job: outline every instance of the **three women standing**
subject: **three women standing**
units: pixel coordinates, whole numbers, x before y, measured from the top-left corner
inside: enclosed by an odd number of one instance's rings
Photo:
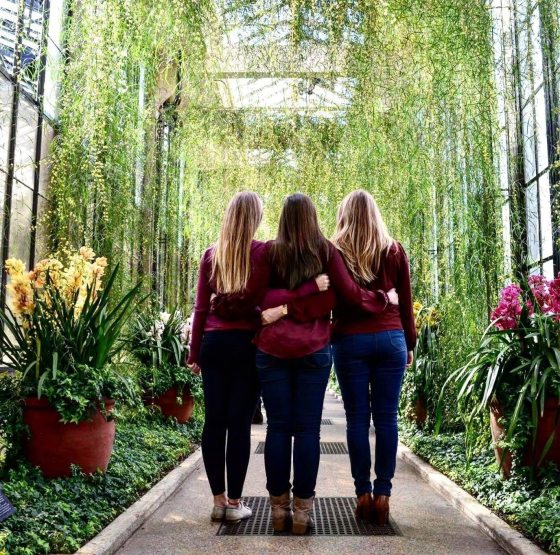
[[[230,203],[217,244],[206,251],[201,264],[189,364],[202,368],[206,407],[206,418],[202,446],[205,465],[216,503],[211,517],[238,520],[252,513],[240,500],[249,458],[250,422],[258,396],[253,340],[259,307],[264,325],[256,334],[256,361],[268,422],[265,463],[274,530],[286,530],[291,523],[294,534],[303,534],[312,526],[311,513],[320,458],[320,427],[323,401],[332,362],[330,313],[337,310],[335,359],[348,419],[348,439],[358,499],[358,516],[370,516],[374,506],[369,479],[369,417],[373,401],[374,421],[381,438],[376,454],[388,459],[376,465],[375,502],[381,519],[385,506],[380,501],[389,495],[396,451],[396,431],[392,425],[407,355],[400,316],[408,317],[410,290],[406,257],[401,247],[390,240],[377,210],[363,210],[353,219],[354,204],[346,199],[339,213],[336,243],[346,260],[322,234],[311,199],[298,193],[287,198],[283,207],[277,239],[265,245],[252,239],[263,215],[260,201],[253,193],[239,193]],[[388,305],[398,304],[395,286],[405,298],[401,310]],[[352,358],[350,342],[358,344],[360,357]],[[293,437],[293,513],[290,499]],[[228,498],[225,493],[224,467],[228,469]],[[390,262],[395,267],[384,275],[385,264]],[[414,343],[407,325],[407,344]],[[329,282],[322,274],[327,272],[333,287],[327,290]],[[360,388],[366,391],[367,407],[363,395],[357,393]]]

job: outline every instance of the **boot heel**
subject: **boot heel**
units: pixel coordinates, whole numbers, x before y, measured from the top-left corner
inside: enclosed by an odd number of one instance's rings
[[[287,492],[280,496],[270,496],[271,514],[272,525],[274,532],[284,532],[288,530],[291,523],[292,517],[290,494],[291,493]]]
[[[292,533],[295,535],[304,535],[308,532],[309,528],[309,524],[307,521],[303,522],[293,521],[292,528]]]
[[[373,512],[372,519],[373,523],[379,526],[384,526],[387,524],[389,515],[389,496],[378,495],[380,496],[374,496],[373,505]]]
[[[311,513],[314,501],[314,497],[306,499],[298,498],[294,496],[294,510],[292,526],[292,533],[295,535],[305,535],[314,525],[313,519],[311,517]]]

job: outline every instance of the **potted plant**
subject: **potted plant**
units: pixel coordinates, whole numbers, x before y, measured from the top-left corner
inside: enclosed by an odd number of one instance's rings
[[[454,372],[447,380],[444,389],[451,384],[457,385],[459,410],[464,414],[468,433],[476,418],[488,411],[496,456],[503,474],[508,477],[511,470],[512,442],[517,436],[523,462],[533,468],[548,460],[560,465],[560,277],[549,281],[541,276],[530,276],[524,288],[514,283],[504,288],[499,302],[492,315],[493,321],[484,333],[479,347],[471,356],[466,365]]]
[[[153,312],[138,315],[134,321],[129,343],[131,352],[141,364],[138,373],[140,383],[144,393],[145,403],[159,407],[165,416],[176,418],[179,423],[185,423],[191,418],[194,408],[193,391],[200,389],[200,378],[192,373],[185,365],[191,326],[190,320],[184,318],[180,310],[175,309],[170,312]]]
[[[135,394],[133,381],[119,373],[111,361],[123,346],[120,335],[138,291],[138,285],[118,299],[112,299],[117,267],[104,280],[107,264],[106,258],[96,256],[90,248],[83,247],[76,253],[66,252],[60,257],[51,257],[41,261],[28,273],[20,260],[10,259],[4,264],[8,274],[6,312],[0,312],[3,327],[0,332],[0,346],[6,363],[21,376],[20,393],[24,403],[23,418],[30,434],[24,439],[24,452],[31,463],[39,467],[47,478],[71,475],[71,465],[79,466],[84,473],[106,470],[113,447],[115,426],[111,413],[116,401],[132,400]]]
[[[406,406],[406,416],[419,427],[423,427],[427,420],[429,412],[433,414],[434,410],[432,399],[435,385],[433,380],[438,368],[439,360],[437,348],[439,315],[435,306],[423,306],[420,302],[416,301],[413,306],[418,339],[414,352],[413,363],[406,373],[403,388],[403,396]]]

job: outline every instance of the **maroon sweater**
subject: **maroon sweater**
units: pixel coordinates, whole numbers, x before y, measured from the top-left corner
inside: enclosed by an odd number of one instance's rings
[[[226,295],[217,294],[215,282],[211,277],[212,271],[212,265],[213,247],[209,247],[205,252],[200,263],[194,313],[188,364],[198,363],[202,339],[204,332],[222,330],[249,330],[256,331],[260,324],[260,315],[259,308],[268,289],[270,277],[270,268],[268,252],[268,244],[253,240],[251,247],[251,274],[247,285],[243,293]],[[278,291],[278,297],[281,301],[277,305],[294,302],[298,299],[319,292],[315,280],[310,280],[294,291]],[[212,295],[217,295],[212,301]]]
[[[329,243],[328,260],[324,261],[323,272],[328,274],[331,282],[331,288],[327,291],[293,299],[286,297],[286,289],[279,289],[287,286],[272,268],[271,273],[271,286],[261,304],[262,310],[288,303],[288,315],[283,322],[263,327],[257,332],[255,343],[260,350],[277,357],[286,359],[303,357],[320,349],[330,342],[330,312],[334,307],[337,299],[346,306],[350,306],[358,312],[367,312],[372,316],[383,311],[389,302],[384,290],[366,290],[359,287],[351,277],[340,254],[334,246]]]
[[[379,312],[368,310],[365,305],[358,306],[337,295],[336,302],[332,290],[288,302],[288,312],[293,319],[302,322],[325,317],[334,307],[333,334],[373,333],[392,330],[403,330],[408,350],[413,350],[416,344],[416,335],[408,258],[403,247],[396,241],[394,245],[382,260],[379,275],[372,283],[368,284],[367,289],[374,292],[385,291],[395,288],[399,296],[399,306],[388,304],[385,309]],[[267,298],[265,298],[262,306],[266,308]]]
[[[374,333],[376,332],[403,329],[408,350],[413,350],[416,344],[417,337],[413,309],[409,262],[401,243],[395,242],[394,246],[387,252],[381,262],[381,266],[376,279],[366,287],[370,290],[376,290],[381,289],[386,291],[395,288],[399,296],[399,306],[389,304],[384,311],[376,315],[368,314],[341,303],[337,304],[334,313],[334,334]]]

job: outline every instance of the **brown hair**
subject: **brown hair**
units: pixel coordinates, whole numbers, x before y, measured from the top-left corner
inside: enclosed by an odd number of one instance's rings
[[[278,235],[271,248],[271,261],[278,275],[287,285],[289,289],[294,289],[305,281],[314,277],[324,270],[324,266],[328,258],[328,242],[320,230],[316,210],[310,198],[303,194],[297,193],[287,197],[284,203],[279,224]]]
[[[343,200],[338,210],[336,228],[332,241],[341,252],[352,275],[360,284],[367,284],[375,279],[380,269],[382,258],[394,244],[394,240],[390,235],[373,196],[365,190],[357,190],[348,194]]]
[[[212,279],[215,280],[217,292],[226,294],[242,292],[247,284],[251,270],[250,257],[252,241],[262,219],[263,208],[261,200],[254,192],[244,191],[236,194],[231,200],[226,210],[218,239],[214,247],[212,261]]]

